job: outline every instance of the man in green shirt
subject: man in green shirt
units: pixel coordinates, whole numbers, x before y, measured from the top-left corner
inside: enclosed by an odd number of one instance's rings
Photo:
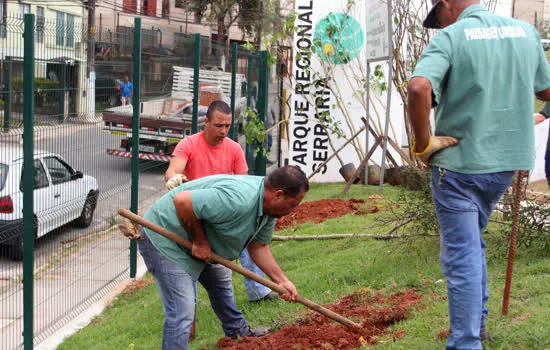
[[[537,30],[524,22],[491,14],[475,0],[432,0],[432,8],[423,25],[428,28],[443,28],[431,41],[420,57],[408,87],[408,110],[415,136],[414,153],[432,167],[432,195],[441,230],[440,262],[447,282],[451,332],[447,342],[447,349],[482,349],[481,340],[488,338],[485,321],[488,311],[485,305],[488,299],[485,243],[481,235],[496,204],[511,183],[515,170],[531,169],[534,165],[534,152],[533,93],[541,100],[550,100],[550,68],[546,61]],[[436,107],[435,136],[430,137],[429,120],[430,108]]]
[[[253,176],[215,175],[185,183],[173,189],[161,198],[144,214],[144,218],[192,241],[191,251],[148,229],[142,229],[139,249],[148,269],[154,277],[162,301],[165,318],[163,336],[163,349],[187,349],[190,329],[194,318],[196,281],[200,282],[209,294],[212,307],[222,322],[225,335],[235,338],[241,336],[257,336],[259,331],[249,327],[241,312],[236,308],[231,282],[231,271],[218,264],[209,264],[212,251],[232,261],[246,248],[257,266],[275,282],[288,291],[282,298],[293,301],[297,295],[296,288],[287,278],[275,260],[269,246],[277,218],[287,215],[295,209],[304,197],[309,187],[307,177],[298,167],[288,166],[276,170],[266,177]]]

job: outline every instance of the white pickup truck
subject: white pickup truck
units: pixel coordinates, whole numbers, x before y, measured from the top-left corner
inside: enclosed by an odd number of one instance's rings
[[[191,134],[193,101],[193,83],[194,69],[174,66],[173,83],[171,96],[167,98],[151,100],[140,103],[139,159],[169,162],[173,151],[179,141],[185,137]],[[208,106],[212,101],[222,99],[230,105],[232,73],[207,70],[200,70],[199,77],[200,84],[199,93],[199,105],[198,130],[202,129],[204,125],[204,115]],[[104,130],[114,135],[123,136],[119,149],[107,149],[107,153],[114,156],[131,158],[132,150],[132,131],[133,109],[132,105],[109,108],[103,112]],[[246,98],[241,95],[241,88],[245,79],[244,74],[236,74],[235,109],[235,121],[246,109]]]

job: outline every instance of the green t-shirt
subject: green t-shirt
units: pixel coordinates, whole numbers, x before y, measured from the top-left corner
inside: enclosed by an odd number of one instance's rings
[[[178,193],[184,191],[190,191],[193,209],[196,216],[202,220],[205,233],[213,251],[219,255],[231,260],[235,260],[251,241],[263,244],[270,244],[276,219],[263,214],[264,177],[236,175],[214,175],[191,181],[175,188],[162,197],[144,214],[144,218],[169,230],[189,240],[188,235],[182,227],[177,217],[173,200]],[[166,238],[148,229],[144,230],[155,247],[167,258],[180,265],[196,280],[205,266],[204,262],[193,257],[189,250]]]
[[[533,169],[535,156],[533,112],[534,108],[534,93],[550,88],[550,70],[537,31],[529,24],[515,19],[502,17],[491,13],[480,5],[471,5],[463,11],[456,23],[442,30],[434,37],[421,55],[413,75],[426,78],[431,82],[434,107],[437,106],[435,120],[435,135],[452,136],[460,140],[459,145],[445,149],[434,155],[431,161],[432,165],[462,173],[474,174]]]

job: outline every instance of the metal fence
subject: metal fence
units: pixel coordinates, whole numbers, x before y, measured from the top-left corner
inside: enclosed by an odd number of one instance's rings
[[[248,146],[244,132],[247,121],[246,109],[256,110],[268,129],[280,120],[279,81],[271,79],[266,52],[248,51],[237,45],[218,45],[200,36],[141,29],[141,21],[137,17],[135,27],[102,28],[94,37],[94,74],[88,75],[88,30],[68,16],[51,21],[27,13],[23,18],[9,18],[0,29],[1,56],[0,155],[0,288],[0,349],[28,348],[41,343],[109,292],[122,281],[136,275],[137,248],[119,235],[117,226],[121,221],[115,210],[127,207],[140,214],[165,193],[163,178],[173,146],[185,136],[200,130],[205,111],[210,101],[221,98],[227,101],[235,112],[231,135],[245,150],[251,174],[263,175],[269,167],[278,167],[280,148],[279,128],[274,128],[265,143]],[[126,76],[134,85],[134,96],[130,105],[122,105],[121,86]],[[268,148],[267,158],[256,148]]]

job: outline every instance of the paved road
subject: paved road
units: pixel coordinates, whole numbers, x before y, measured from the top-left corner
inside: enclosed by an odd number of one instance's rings
[[[70,241],[82,234],[94,230],[105,229],[113,224],[116,210],[121,207],[130,208],[131,159],[115,157],[106,154],[106,148],[118,148],[121,138],[101,131],[102,124],[67,124],[60,128],[50,128],[35,131],[35,148],[61,154],[74,168],[97,178],[100,190],[100,196],[93,223],[89,228],[83,229],[77,228],[70,224],[49,233],[35,242],[35,261],[45,259],[56,251],[65,242]],[[141,162],[139,175],[140,185],[139,195],[140,208],[144,208],[164,193],[163,175],[167,167],[167,163],[155,162]],[[5,254],[0,254],[0,277],[9,276],[12,270],[21,268],[21,263],[10,261]]]

